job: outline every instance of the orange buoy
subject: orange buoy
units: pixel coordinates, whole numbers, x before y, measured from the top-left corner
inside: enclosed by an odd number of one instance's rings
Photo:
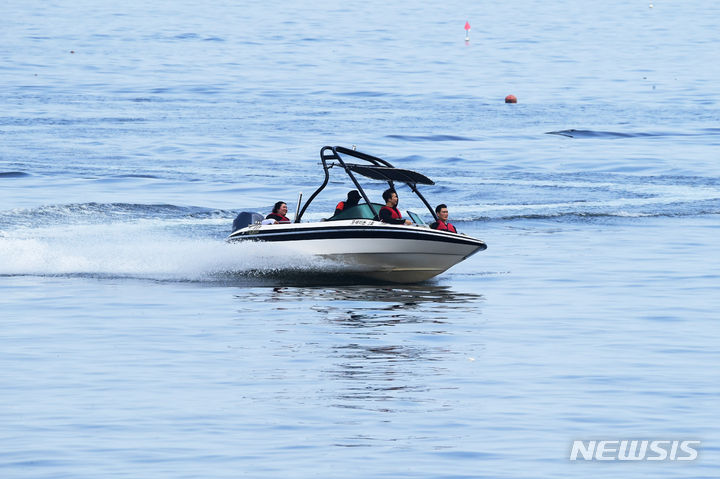
[[[505,97],[505,103],[517,103],[517,98],[513,95],[512,94]]]

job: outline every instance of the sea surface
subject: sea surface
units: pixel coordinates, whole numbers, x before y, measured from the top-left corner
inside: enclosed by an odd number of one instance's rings
[[[633,478],[716,478],[720,469],[720,136],[720,3],[692,1],[407,1],[70,1],[4,0],[0,20],[0,472],[1,478]],[[238,211],[268,212],[275,200],[287,201],[293,215],[300,191],[306,199],[323,180],[318,153],[325,144],[352,147],[430,176],[438,185],[421,189],[432,204],[446,203],[457,230],[486,240],[489,248],[430,281],[418,284],[382,284],[314,274],[318,262],[277,245],[229,245],[224,242]],[[570,461],[573,440],[701,440],[695,461]],[[328,216],[352,185],[335,171],[331,183],[305,214],[312,221]],[[399,189],[401,209],[424,210],[405,187]],[[367,190],[377,201],[385,185],[369,180]],[[512,93],[518,104],[503,102]]]

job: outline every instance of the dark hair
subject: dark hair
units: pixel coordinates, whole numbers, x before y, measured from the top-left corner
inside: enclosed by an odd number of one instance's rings
[[[443,208],[447,208],[447,205],[443,204],[439,204],[441,205],[436,206],[435,210],[436,214],[440,213],[440,212]]]
[[[279,201],[277,202],[276,202],[273,208],[272,213],[275,213],[275,215],[283,204],[285,204],[287,203],[283,201]]]
[[[361,197],[360,194],[357,190],[352,190],[348,192],[347,199],[345,202],[345,207],[352,207],[357,205],[358,204]]]
[[[382,197],[386,202],[390,199],[393,193],[397,194],[395,190],[393,188],[389,188],[383,192]]]

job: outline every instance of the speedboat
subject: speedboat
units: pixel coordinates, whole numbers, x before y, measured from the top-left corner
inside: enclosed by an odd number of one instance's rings
[[[420,282],[432,278],[487,247],[482,240],[461,234],[431,229],[418,214],[407,211],[414,224],[410,225],[385,223],[380,221],[379,211],[384,205],[371,202],[355,175],[385,182],[393,189],[396,182],[406,184],[418,197],[437,221],[436,213],[418,189],[417,185],[435,185],[433,181],[421,173],[395,167],[385,160],[351,149],[339,146],[326,146],[321,149],[320,156],[324,172],[324,181],[303,206],[300,194],[294,221],[287,223],[268,224],[259,213],[241,212],[233,223],[233,231],[227,239],[230,243],[253,241],[282,243],[284,249],[331,260],[342,273],[383,281],[403,283]],[[327,187],[332,167],[341,167],[352,182],[364,201],[324,220],[303,223],[302,218],[312,201]],[[347,163],[342,156],[351,157],[361,162]]]

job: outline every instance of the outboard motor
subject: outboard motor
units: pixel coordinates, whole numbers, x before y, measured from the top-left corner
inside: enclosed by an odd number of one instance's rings
[[[260,213],[252,212],[242,212],[234,219],[233,225],[232,232],[239,230],[253,224],[262,222],[264,218]]]

